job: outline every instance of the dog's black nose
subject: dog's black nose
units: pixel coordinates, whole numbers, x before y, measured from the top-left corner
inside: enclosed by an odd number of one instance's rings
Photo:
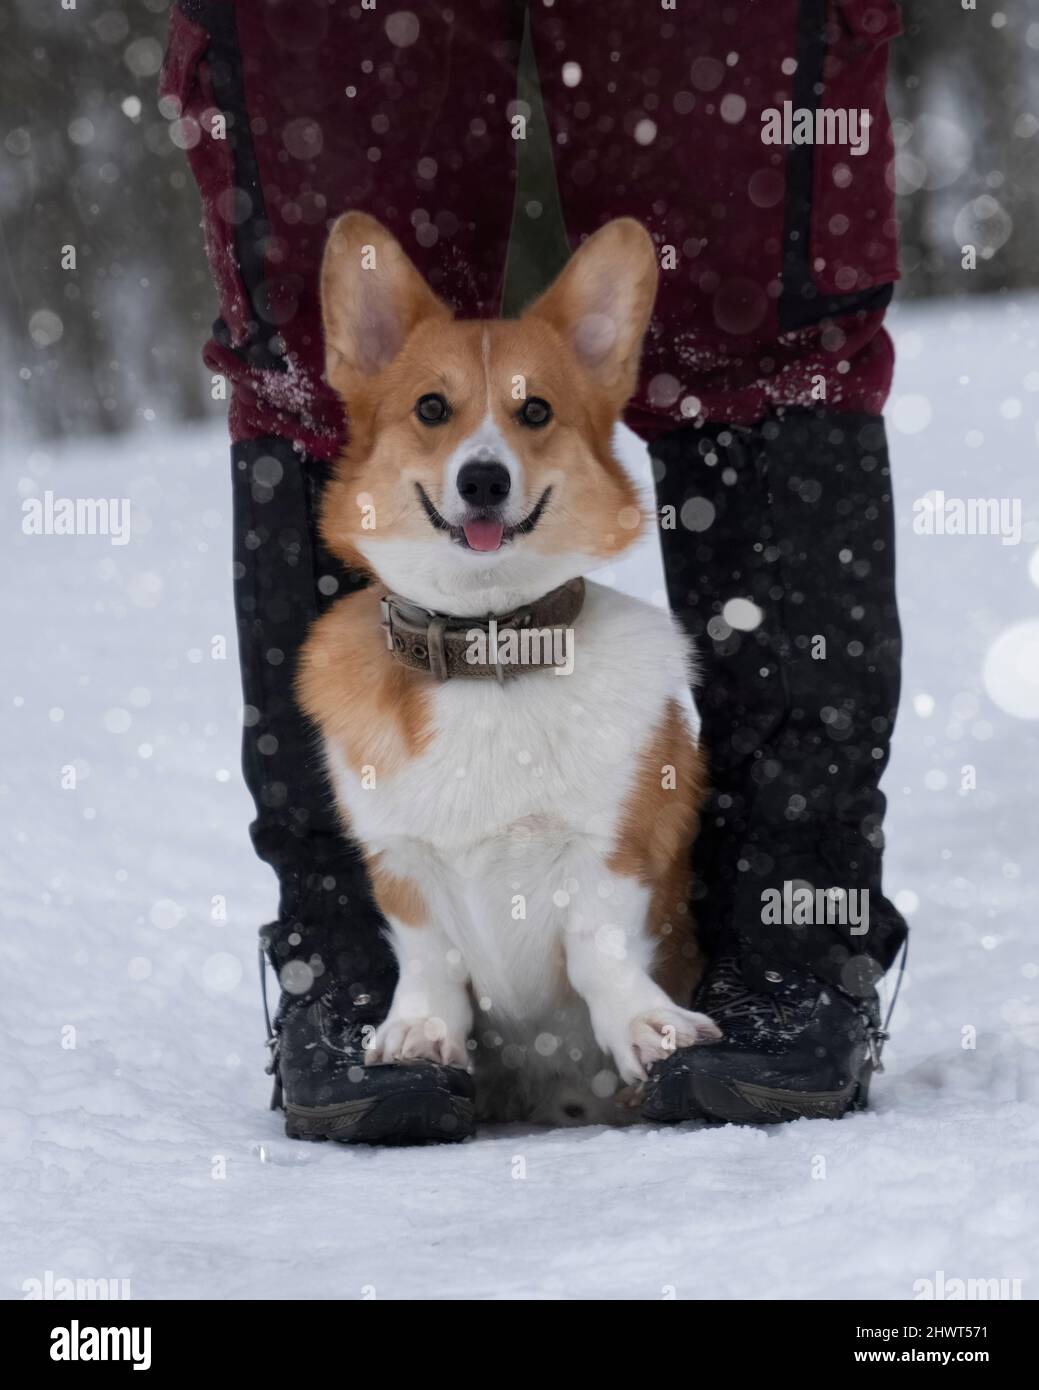
[[[467,462],[459,471],[457,479],[457,490],[466,503],[473,508],[484,509],[500,505],[507,499],[511,486],[511,479],[508,469],[499,462],[479,460]]]

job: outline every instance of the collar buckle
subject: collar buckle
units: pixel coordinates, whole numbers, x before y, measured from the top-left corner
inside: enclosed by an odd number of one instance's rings
[[[394,651],[391,600],[389,595],[384,595],[380,600],[381,624],[385,632],[387,647],[390,651]]]

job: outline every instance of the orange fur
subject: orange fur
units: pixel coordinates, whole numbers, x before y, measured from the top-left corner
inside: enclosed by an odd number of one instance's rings
[[[420,754],[430,741],[430,679],[390,659],[380,623],[379,592],[369,587],[341,600],[314,625],[301,653],[297,685],[299,704],[327,737],[333,740],[348,764],[357,774],[369,767],[377,778],[391,774],[401,763]]]
[[[428,924],[430,918],[429,909],[419,889],[412,879],[393,875],[381,865],[382,855],[376,854],[370,860],[369,869],[373,889],[378,905],[385,916],[392,917],[409,926],[418,927]]]
[[[692,879],[690,853],[706,788],[706,771],[703,755],[691,736],[679,703],[670,701],[661,722],[648,741],[641,755],[641,768],[624,807],[608,866],[618,874],[635,877],[653,891],[649,914],[649,928],[659,942],[654,977],[677,1003],[686,1004],[702,970],[702,960],[695,938],[688,904]]]

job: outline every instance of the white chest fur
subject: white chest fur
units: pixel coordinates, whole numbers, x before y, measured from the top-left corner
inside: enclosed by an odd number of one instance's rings
[[[620,809],[640,753],[670,698],[683,698],[690,680],[686,644],[668,614],[603,586],[588,583],[586,602],[574,626],[574,671],[567,676],[548,670],[519,673],[502,685],[486,680],[452,680],[436,688],[433,738],[427,751],[383,778],[375,760],[360,774],[348,770],[334,748],[328,749],[336,790],[355,834],[372,850],[390,851],[402,840],[417,839],[448,859],[505,836],[520,823],[534,824],[563,836],[576,834],[608,842],[615,832]]]

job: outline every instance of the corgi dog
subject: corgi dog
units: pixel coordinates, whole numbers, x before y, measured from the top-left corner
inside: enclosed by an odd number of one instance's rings
[[[400,970],[391,1009],[371,1039],[367,1065],[425,1060],[474,1071],[478,1118],[555,1123],[619,1121],[651,1066],[670,1052],[722,1036],[710,1018],[685,1008],[702,967],[689,913],[690,849],[705,788],[704,763],[683,713],[692,669],[687,641],[669,614],[583,577],[634,545],[646,523],[638,492],[611,450],[614,427],[635,386],[640,350],[657,288],[653,240],[633,219],[613,220],[583,243],[548,290],[516,320],[454,320],[389,232],[369,216],[352,211],[335,222],[324,255],[321,283],[327,378],[348,411],[349,438],[324,496],[321,527],[326,544],[345,564],[368,572],[371,585],[342,599],[315,623],[301,656],[299,702],[318,727],[344,828],[362,847]]]

